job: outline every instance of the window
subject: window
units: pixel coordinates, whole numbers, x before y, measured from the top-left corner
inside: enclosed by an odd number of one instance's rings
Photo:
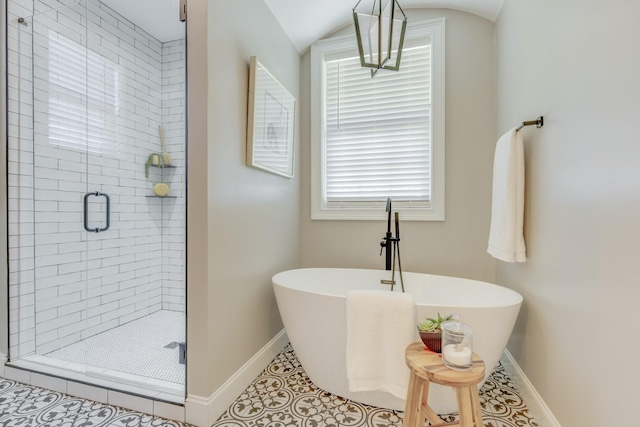
[[[444,19],[408,26],[402,57],[400,72],[380,71],[371,79],[369,69],[360,66],[355,39],[352,35],[320,41],[311,47],[312,173],[312,219],[385,219],[386,198],[392,196],[394,212],[399,210],[402,220],[444,220]]]

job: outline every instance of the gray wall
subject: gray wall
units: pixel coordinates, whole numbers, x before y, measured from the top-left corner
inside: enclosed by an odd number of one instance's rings
[[[489,225],[493,147],[495,143],[493,40],[495,27],[492,22],[471,14],[449,10],[406,10],[411,22],[446,17],[446,220],[442,222],[417,222],[405,221],[401,223],[403,270],[464,277],[482,280],[495,281],[494,261],[486,252]],[[302,265],[306,267],[322,266],[368,268],[384,268],[384,257],[379,256],[379,243],[386,230],[385,221],[311,221],[310,216],[310,53],[303,55],[302,76],[303,99],[302,106],[301,162],[302,192],[302,243],[301,247]],[[352,34],[354,30],[349,26],[335,35]]]
[[[208,96],[207,105],[206,130],[202,129],[202,113],[194,110],[199,105],[189,100],[189,188],[188,339],[191,356],[188,375],[188,393],[208,397],[277,334],[282,328],[271,284],[272,274],[299,266],[299,167],[296,161],[294,180],[245,166],[249,58],[254,55],[274,74],[296,99],[300,100],[300,56],[262,0],[224,1],[210,0],[207,4],[206,21],[190,11],[202,12],[201,8],[189,9],[189,24],[208,29],[206,47],[189,34],[189,55],[207,52],[206,76],[189,74],[190,94],[203,90]],[[201,73],[206,66],[198,58],[188,66],[198,67]]]
[[[525,233],[528,261],[515,266],[497,262],[498,283],[514,288],[524,296],[524,305],[508,348],[563,427],[629,424],[637,417],[637,390],[632,387],[640,381],[640,370],[635,366],[640,358],[640,341],[635,327],[640,319],[638,310],[640,266],[638,259],[638,242],[640,238],[640,139],[637,128],[640,111],[640,59],[638,52],[640,3],[599,0],[585,1],[522,0],[505,2],[496,25],[497,132],[502,133],[520,121],[545,115],[545,128],[525,130],[526,182]]]

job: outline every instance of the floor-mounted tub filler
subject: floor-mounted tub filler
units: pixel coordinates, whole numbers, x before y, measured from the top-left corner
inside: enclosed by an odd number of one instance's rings
[[[346,366],[346,295],[349,290],[389,290],[389,286],[379,283],[390,275],[390,271],[355,269],[321,268],[291,270],[276,274],[272,280],[280,314],[290,341],[303,367],[314,384],[331,393],[366,404],[389,409],[404,410],[404,400],[382,391],[350,392],[348,384]],[[522,301],[522,296],[513,290],[486,282],[443,276],[404,272],[405,289],[415,298],[417,319],[436,317],[438,313],[457,313],[462,321],[474,328],[474,351],[485,361],[487,378],[501,357],[514,326]],[[428,396],[430,404],[438,413],[451,413],[457,410],[455,396],[449,388],[433,385]],[[394,292],[402,292],[397,286]]]

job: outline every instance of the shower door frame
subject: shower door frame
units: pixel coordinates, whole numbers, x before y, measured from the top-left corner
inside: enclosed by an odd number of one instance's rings
[[[4,107],[5,114],[0,119],[0,135],[2,135],[2,147],[0,151],[0,187],[5,193],[0,199],[0,222],[4,229],[0,236],[0,258],[0,331],[2,331],[2,339],[0,339],[0,367],[3,367],[8,359],[9,351],[9,290],[8,286],[9,280],[8,255],[8,208],[7,203],[8,197],[7,168],[9,100],[7,94],[8,89],[7,44],[8,33],[7,16],[7,2],[5,2],[5,8],[0,7],[0,30],[2,34],[0,38],[0,94]]]
[[[6,249],[3,253],[4,262],[2,264],[4,270],[0,270],[0,274],[4,277],[3,281],[4,291],[2,297],[0,297],[0,302],[6,311],[6,315],[2,317],[2,324],[0,325],[7,334],[4,339],[0,342],[0,350],[4,355],[0,354],[0,357],[4,356],[5,360],[10,356],[9,349],[10,324],[9,319],[9,276],[8,261],[9,257],[8,238],[8,232],[1,236]],[[185,72],[184,106],[185,110],[183,123],[184,127],[184,172],[185,176],[184,185],[184,209],[183,216],[184,226],[183,230],[184,234],[184,250],[185,254],[184,277],[183,283],[185,295],[185,308],[184,312],[185,322],[185,334],[186,332],[186,223],[187,208],[186,197],[186,164],[187,136],[186,105],[187,101],[186,92],[186,69]],[[6,155],[8,148],[8,117],[3,117],[2,124],[2,133],[4,137],[5,145],[2,156],[2,178],[5,189],[7,187],[8,165]],[[2,55],[2,74],[3,78],[2,91],[5,95],[7,91],[7,77],[8,67],[6,53],[7,53],[6,38],[3,38]],[[7,204],[8,194],[7,190],[7,196],[2,199],[2,216],[6,227],[8,230],[8,208]],[[5,12],[3,9],[2,31],[6,32],[8,28]],[[187,34],[185,29],[184,41],[185,45],[184,58],[185,68],[187,63],[186,38]],[[184,386],[184,394],[186,397],[186,368],[183,382]],[[7,115],[9,114],[7,101],[6,107]]]

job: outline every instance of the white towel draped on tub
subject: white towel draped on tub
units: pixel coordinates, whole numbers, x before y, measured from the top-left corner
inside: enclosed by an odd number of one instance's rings
[[[416,340],[415,306],[413,297],[409,294],[386,291],[349,291],[346,298],[347,336],[346,350],[347,360],[347,373],[350,391],[363,391],[384,390],[402,399],[406,397],[409,375],[409,371],[405,362],[405,347]]]
[[[495,151],[493,176],[492,211],[488,248],[487,252],[497,259],[508,262],[526,262],[526,248],[523,234],[524,212],[524,152],[522,136],[513,128],[502,136],[497,142]]]

